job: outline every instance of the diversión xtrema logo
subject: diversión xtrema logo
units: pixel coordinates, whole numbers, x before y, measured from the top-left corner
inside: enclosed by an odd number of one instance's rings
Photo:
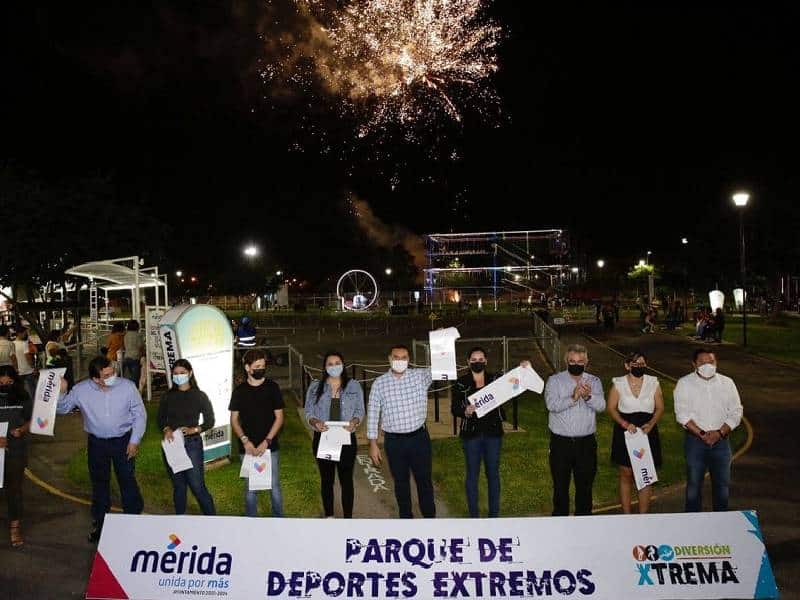
[[[738,584],[737,569],[732,561],[731,546],[720,544],[698,545],[662,545],[639,545],[633,547],[632,553],[636,566],[639,586],[697,586],[734,583]]]

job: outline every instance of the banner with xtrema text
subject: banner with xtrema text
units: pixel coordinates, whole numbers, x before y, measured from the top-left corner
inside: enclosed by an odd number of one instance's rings
[[[714,513],[487,519],[381,520],[258,519],[238,517],[107,515],[86,594],[91,599],[153,599],[195,596],[251,600],[281,598],[548,598],[772,598],[778,593],[754,511]]]

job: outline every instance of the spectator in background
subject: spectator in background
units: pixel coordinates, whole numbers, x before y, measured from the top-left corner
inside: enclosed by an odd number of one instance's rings
[[[37,353],[35,348],[29,339],[29,331],[21,325],[17,332],[16,338],[14,342],[18,373],[23,382],[25,389],[32,399],[35,394],[36,383],[38,367],[37,362]]]
[[[722,343],[722,341],[725,325],[725,317],[722,308],[717,308],[714,321],[715,324],[714,329],[715,341],[718,343]]]
[[[139,322],[135,320],[130,320],[127,327],[127,331],[124,336],[124,355],[122,372],[124,377],[132,381],[135,385],[139,385],[141,370],[141,358],[143,354],[143,340],[141,335]]]
[[[69,356],[68,351],[64,348],[60,348],[56,346],[49,345],[47,362],[46,363],[47,368],[64,368],[65,370],[64,379],[66,379],[68,384],[68,390],[71,390],[74,386],[74,377],[72,360]]]
[[[68,323],[63,330],[60,340],[63,344],[68,345],[74,344],[76,341],[77,330],[76,326],[73,321],[73,323]]]
[[[14,343],[10,339],[10,331],[7,325],[0,325],[0,366],[13,366],[16,372],[18,364],[17,363],[16,352]]]
[[[107,341],[107,346],[106,355],[107,359],[113,363],[116,370],[119,372],[119,366],[120,356],[117,352],[124,351],[125,325],[121,322],[115,322],[112,328],[112,331]]]
[[[256,346],[256,341],[257,332],[249,316],[243,316],[240,324],[236,331],[236,342],[239,347],[251,348]]]

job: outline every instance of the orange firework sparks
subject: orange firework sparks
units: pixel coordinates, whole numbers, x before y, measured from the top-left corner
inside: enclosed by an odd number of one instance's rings
[[[457,121],[462,119],[460,106],[468,105],[478,109],[497,104],[497,97],[488,80],[497,69],[497,47],[501,34],[500,27],[482,18],[483,0],[355,0],[345,8],[323,13],[327,26],[316,23],[313,57],[317,72],[330,90],[358,109],[367,109],[368,115],[361,134],[393,122],[406,123],[431,119],[442,113]],[[314,0],[298,0],[311,13],[320,12],[320,3]]]

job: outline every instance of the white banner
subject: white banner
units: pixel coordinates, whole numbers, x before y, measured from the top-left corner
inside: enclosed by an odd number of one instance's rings
[[[432,376],[433,380],[453,380],[458,378],[457,371],[455,351],[455,340],[459,338],[460,334],[456,328],[451,327],[428,332],[429,336],[431,367]]]
[[[168,308],[155,306],[145,306],[145,312],[146,346],[148,366],[150,371],[165,372],[166,368],[159,327],[161,318]]]
[[[5,456],[6,448],[0,448],[0,488],[3,488],[4,482],[4,470]],[[0,425],[0,437],[8,437],[8,422],[2,422]]]
[[[658,478],[648,437],[639,427],[633,435],[627,431],[624,432],[625,441],[628,452],[635,481],[638,490],[658,481]]]
[[[35,397],[31,421],[30,432],[34,434],[53,436],[55,422],[57,403],[60,393],[61,381],[66,371],[65,367],[55,369],[47,369],[39,371],[39,377],[35,393]]]
[[[91,599],[173,599],[181,595],[253,600],[272,598],[487,598],[491,597],[637,599],[674,598],[772,598],[778,595],[755,512],[742,512],[488,519],[455,519],[417,520],[382,520],[256,519],[241,517],[168,516],[107,514],[85,597]]]
[[[468,397],[468,401],[476,407],[475,413],[479,418],[526,390],[530,390],[541,394],[544,388],[544,381],[531,367],[517,367],[500,377],[490,384],[482,388]]]

